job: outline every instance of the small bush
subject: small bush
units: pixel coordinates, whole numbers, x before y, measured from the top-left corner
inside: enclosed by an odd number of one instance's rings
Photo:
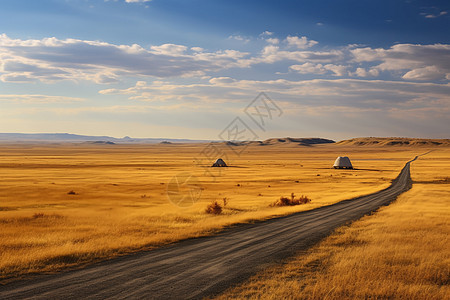
[[[228,201],[228,200],[225,196],[223,199],[223,205],[224,207],[227,205]]]
[[[222,213],[222,206],[216,201],[215,201],[206,206],[205,212],[209,214],[215,214],[217,215]]]
[[[69,195],[76,195],[76,192],[72,190],[67,193]]]
[[[41,218],[42,218],[46,215],[43,213],[34,213],[33,216],[34,219]]]
[[[295,198],[295,194],[293,193],[291,193],[291,197],[290,198],[284,197],[279,197],[281,198],[270,205],[271,206],[273,207],[278,206],[292,206],[309,203],[311,202],[311,199],[306,196],[303,195],[298,198]]]

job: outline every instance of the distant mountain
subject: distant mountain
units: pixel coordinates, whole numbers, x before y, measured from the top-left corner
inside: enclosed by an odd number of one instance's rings
[[[139,143],[143,144],[148,143],[157,144],[188,143],[207,143],[211,140],[170,139],[164,138],[132,138],[128,136],[121,138],[116,138],[108,136],[93,136],[64,133],[40,133],[36,134],[20,133],[0,133],[0,142],[41,142],[45,143],[54,142],[76,142],[94,144],[100,144],[109,145],[129,143]],[[270,145],[295,144],[303,146],[308,146],[318,144],[336,143],[332,140],[320,138],[293,138],[287,137],[285,138],[273,138],[262,141],[236,142],[221,142],[230,145],[236,146],[247,145],[258,145],[263,146]]]
[[[0,133],[0,142],[92,142],[98,144],[136,143],[159,143],[163,142],[176,143],[193,143],[210,142],[207,140],[174,139],[160,138],[131,138],[127,136],[123,138],[116,138],[108,136],[92,136],[63,133],[42,133],[38,134],[16,133]]]
[[[283,144],[296,144],[305,146],[319,144],[324,144],[335,143],[335,141],[329,139],[319,138],[293,138],[287,137],[285,138],[274,138],[265,140],[260,143],[262,145]]]

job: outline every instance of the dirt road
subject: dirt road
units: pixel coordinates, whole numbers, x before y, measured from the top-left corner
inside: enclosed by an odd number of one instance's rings
[[[17,282],[4,286],[0,286],[0,299],[21,299],[25,298],[46,299],[178,299],[201,298],[219,293],[231,285],[239,282],[270,264],[275,263],[311,246],[332,232],[332,230],[350,221],[355,220],[389,203],[411,187],[410,162],[408,162],[389,188],[370,195],[340,202],[336,204],[259,223],[241,225],[225,230],[216,236],[186,240],[167,247],[107,261],[79,270],[69,271],[53,275],[41,275],[34,279]]]

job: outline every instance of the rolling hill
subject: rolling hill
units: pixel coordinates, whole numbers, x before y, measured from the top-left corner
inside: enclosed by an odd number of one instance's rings
[[[394,137],[390,138],[368,137],[366,138],[355,138],[338,142],[337,145],[345,145],[368,146],[450,146],[450,139],[435,139],[413,138],[398,138]]]

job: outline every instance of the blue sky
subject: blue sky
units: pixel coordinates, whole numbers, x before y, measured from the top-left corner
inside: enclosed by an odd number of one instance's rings
[[[271,1],[155,0],[149,1],[127,0],[88,0],[42,1],[2,0],[0,4],[0,132],[65,132],[93,135],[213,139],[237,116],[245,117],[243,110],[260,92],[264,92],[276,102],[283,111],[282,117],[273,120],[265,132],[257,133],[262,138],[281,136],[319,136],[338,140],[358,136],[401,136],[447,138],[450,125],[450,6],[449,1]]]

